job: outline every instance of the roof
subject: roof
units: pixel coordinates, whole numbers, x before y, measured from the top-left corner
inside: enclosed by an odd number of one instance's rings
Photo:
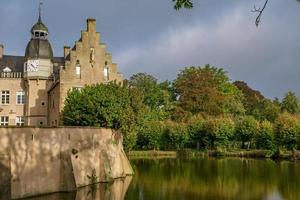
[[[2,59],[0,59],[0,69],[1,73],[6,67],[9,67],[12,71],[13,72],[23,72],[23,68],[25,59],[24,56],[19,56],[3,55]]]
[[[52,48],[48,40],[36,39],[31,39],[26,48],[25,55],[26,58],[37,58],[52,59],[53,57],[53,53]]]
[[[12,71],[13,72],[23,72],[23,68],[25,60],[25,57],[23,56],[4,55],[3,55],[2,59],[0,59],[0,72],[1,72],[7,67],[9,67]],[[55,57],[52,59],[53,63],[57,63],[59,67],[60,65],[64,66],[64,57]]]
[[[41,22],[41,17],[39,17],[39,19],[37,23],[35,24],[34,25],[31,30],[31,33],[34,33],[34,31],[43,31],[49,33],[48,29],[45,24],[43,24],[42,20]]]

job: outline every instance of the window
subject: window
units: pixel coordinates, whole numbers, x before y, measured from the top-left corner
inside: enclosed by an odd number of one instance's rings
[[[23,105],[25,102],[25,92],[23,91],[19,91],[16,93],[17,97],[17,105]]]
[[[77,59],[76,65],[75,69],[76,67],[76,75],[80,75],[81,73],[81,67],[79,62]]]
[[[104,72],[104,76],[105,80],[108,80],[109,78],[109,68],[108,67],[104,67],[104,71],[102,72]]]
[[[19,126],[24,126],[24,117],[22,116],[17,116],[16,119],[16,125]]]
[[[1,93],[1,104],[5,105],[9,104],[10,100],[10,91],[8,90],[3,90]]]
[[[8,126],[9,122],[9,117],[7,116],[1,116],[0,119],[0,126]]]
[[[82,89],[82,87],[72,87],[72,90],[76,90],[81,91]]]

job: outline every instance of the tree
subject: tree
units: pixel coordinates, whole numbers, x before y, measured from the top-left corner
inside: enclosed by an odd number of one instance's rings
[[[285,112],[279,116],[275,123],[275,137],[278,145],[285,147],[288,149],[294,149],[298,147],[299,149],[300,133],[300,117]]]
[[[259,148],[264,149],[273,150],[275,145],[274,144],[274,128],[272,123],[268,121],[265,120],[260,123],[260,130],[258,134],[256,136],[256,147]]]
[[[292,114],[299,114],[300,112],[300,101],[298,97],[296,96],[294,92],[290,91],[286,93],[282,101],[281,106],[282,111],[285,111]]]
[[[267,120],[271,122],[273,122],[276,120],[280,113],[280,107],[275,103],[277,102],[272,102],[272,101],[268,99],[263,99],[265,100],[261,101],[257,108],[256,112],[253,113],[253,116],[257,118],[255,119],[262,120]]]
[[[216,118],[209,118],[205,123],[205,131],[206,131],[208,135],[210,140],[210,144],[212,148],[223,147],[227,147],[232,138],[233,138],[235,129],[235,125],[232,119],[227,117],[228,118],[222,117],[218,117],[220,118],[214,117]]]
[[[255,137],[255,136],[259,131],[259,124],[255,119],[254,117],[250,116],[244,116],[237,120],[236,125],[236,138],[237,140],[242,142],[242,148],[245,148],[246,144],[247,142],[248,144],[248,149],[251,145],[251,143]]]
[[[207,65],[203,67],[188,67],[181,71],[174,82],[175,90],[178,96],[178,104],[186,111],[190,112],[194,114],[196,113],[205,112],[212,115],[217,115],[227,113],[243,113],[244,109],[241,101],[243,97],[240,91],[230,82],[229,78],[226,73],[222,68],[211,67],[210,65]]]
[[[161,110],[162,108],[166,109],[170,107],[171,106],[170,104],[172,100],[172,98],[169,91],[171,86],[167,85],[169,83],[167,82],[160,84],[157,83],[157,79],[151,75],[144,73],[138,73],[131,76],[128,83],[130,88],[136,88],[139,92],[141,95],[143,99],[143,103],[147,106],[148,106],[153,110]]]
[[[89,86],[85,86],[81,91],[77,90],[69,91],[65,103],[62,113],[64,125],[79,126],[85,126],[102,127],[116,129],[121,131],[127,139],[125,144],[125,148],[134,146],[135,142],[135,126],[136,122],[135,115],[134,111],[132,107],[130,94],[128,89],[114,83],[107,84],[98,84]]]
[[[235,81],[233,84],[242,92],[244,96],[243,103],[244,107],[246,110],[246,114],[251,115],[254,113],[255,109],[257,109],[258,108],[261,101],[265,99],[265,98],[260,92],[249,87],[246,82],[240,81]]]

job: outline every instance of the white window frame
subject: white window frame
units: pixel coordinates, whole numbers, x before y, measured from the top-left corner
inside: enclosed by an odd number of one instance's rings
[[[0,126],[8,126],[9,124],[9,116],[1,116],[0,119]]]
[[[10,90],[2,90],[1,93],[1,105],[9,105],[10,103]]]
[[[19,105],[24,105],[25,103],[25,91],[20,91],[22,90],[16,92],[16,104]],[[19,98],[20,95],[20,99]],[[20,100],[20,102],[18,101]]]
[[[76,90],[80,91],[84,88],[80,86],[76,87],[77,86],[73,87],[72,86],[72,91],[75,90]]]
[[[17,116],[16,119],[16,126],[24,126],[25,122],[25,120],[24,116]]]

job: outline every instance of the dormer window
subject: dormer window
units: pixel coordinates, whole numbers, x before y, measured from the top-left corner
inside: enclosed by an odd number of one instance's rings
[[[3,72],[8,73],[13,71],[9,68],[9,67],[5,67],[3,70]]]

